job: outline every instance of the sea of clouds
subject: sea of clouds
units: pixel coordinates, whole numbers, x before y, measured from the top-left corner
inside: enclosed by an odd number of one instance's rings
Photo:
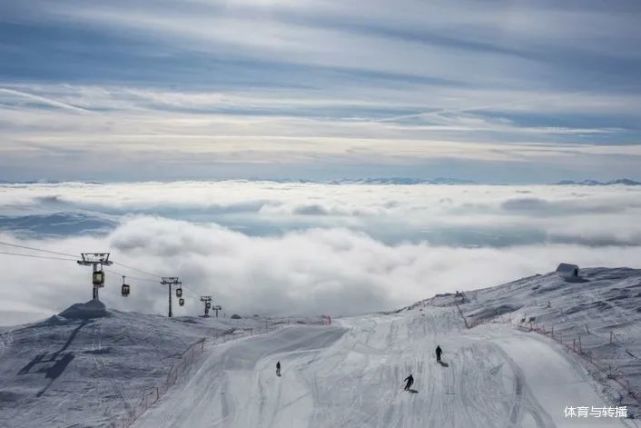
[[[641,186],[599,186],[369,185],[224,181],[202,182],[90,184],[84,183],[0,184],[0,241],[76,255],[84,251],[111,251],[113,260],[125,264],[110,266],[101,298],[112,308],[158,313],[166,313],[167,289],[156,282],[161,275],[179,276],[185,284],[186,305],[176,310],[177,316],[200,313],[199,295],[211,295],[227,314],[322,314],[343,315],[393,309],[439,293],[492,286],[528,275],[553,271],[561,261],[587,266],[639,266],[641,259]],[[42,318],[91,296],[90,270],[70,260],[52,260],[0,254],[4,295],[0,305],[0,325]],[[133,294],[126,299],[119,296],[120,274],[128,275]],[[28,254],[39,253],[0,245],[0,251]]]

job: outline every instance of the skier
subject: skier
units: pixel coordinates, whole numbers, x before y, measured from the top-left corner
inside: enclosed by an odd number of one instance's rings
[[[435,350],[437,362],[440,363],[441,361],[441,356],[443,351],[439,345],[437,345],[436,350]]]
[[[277,376],[281,377],[281,365],[279,360],[276,365],[276,372]]]
[[[410,390],[410,388],[412,385],[414,381],[412,374],[411,374],[406,378],[404,380],[406,383],[404,390],[406,391]]]

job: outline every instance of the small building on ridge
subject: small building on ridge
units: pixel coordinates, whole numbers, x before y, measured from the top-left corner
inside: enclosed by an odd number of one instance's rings
[[[565,278],[578,278],[579,276],[579,267],[574,264],[562,263],[557,266],[556,272],[561,276]]]

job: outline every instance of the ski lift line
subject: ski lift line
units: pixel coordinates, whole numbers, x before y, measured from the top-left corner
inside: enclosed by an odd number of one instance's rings
[[[119,275],[123,278],[123,282],[121,288],[121,293],[124,298],[130,295],[130,285],[124,283],[125,278],[133,279],[139,281],[145,281],[152,282],[157,284],[157,281],[149,279],[143,278],[139,278],[125,275],[118,271],[112,269],[104,268],[104,270],[114,274]],[[181,282],[176,290],[176,297],[178,298],[179,306],[185,306],[185,300],[183,296],[183,288],[182,284]],[[180,295],[178,294],[178,290],[180,290]],[[190,290],[189,294],[192,294]]]
[[[114,270],[111,268],[104,268],[105,270],[116,274],[121,276],[125,276],[133,280],[140,281],[145,281],[153,283],[159,285],[164,285],[159,282],[158,279],[154,279],[138,277],[129,275],[125,275],[124,273]],[[188,287],[181,283],[180,286],[182,290],[191,296],[196,296],[197,294]],[[123,263],[114,262],[112,263],[125,267],[129,267],[122,264]],[[151,275],[157,278],[162,278],[162,276]]]
[[[159,275],[148,272],[135,267],[129,266],[119,262],[114,261],[113,264],[137,271],[155,278],[160,278],[161,280],[164,275]],[[181,283],[181,288],[189,294],[196,297],[196,293],[192,293],[192,291]],[[136,277],[127,275],[127,277],[136,280],[141,280],[158,282],[158,280],[145,279],[137,278]],[[122,275],[124,274],[119,274]]]
[[[152,278],[144,278],[128,275],[124,275],[129,278],[140,281],[158,282],[163,276],[146,271],[133,266],[130,266],[120,262],[114,261],[113,260],[113,264],[120,266],[126,269],[128,269],[147,275]],[[123,276],[124,274],[120,272],[110,269],[113,272]]]
[[[18,248],[47,253],[60,256],[66,256],[73,257],[73,259],[63,258],[58,258],[43,256],[25,254],[21,253],[3,252],[0,251],[0,254],[21,256],[46,259],[76,261],[77,259],[77,254],[73,254],[64,252],[49,250],[33,247],[10,243],[4,241],[0,241],[0,245],[3,245]],[[114,261],[113,263],[122,267],[136,271],[143,274],[148,275],[154,278],[162,278],[162,275],[155,274],[123,263]],[[135,277],[127,275],[133,279],[138,280],[142,280],[153,281],[150,279],[144,279],[139,277]],[[110,269],[113,273],[123,274]]]
[[[156,281],[151,279],[133,276],[124,273],[118,270],[116,270],[110,267],[104,267],[103,269],[106,271],[117,274],[118,275],[137,280],[152,281]]]
[[[43,256],[31,254],[18,253],[1,251],[0,250],[0,254],[3,255],[20,256],[25,257],[42,259],[57,260],[71,261],[75,262],[76,260],[75,259],[63,258],[61,257]]]
[[[129,269],[139,272],[143,274],[151,276],[155,278],[162,278],[162,275],[159,275],[151,273],[135,267],[129,266],[119,262],[112,262],[115,264],[123,267]]]
[[[0,241],[0,245],[8,246],[18,248],[47,253],[60,256],[67,256],[76,258],[78,254],[74,254],[58,251],[48,250],[34,247],[16,244],[11,243],[4,241]],[[113,262],[125,268],[137,271],[143,274],[151,276],[155,278],[160,278],[161,275],[154,274],[135,267],[131,266],[118,262]]]
[[[3,241],[0,241],[0,245],[8,246],[18,248],[48,253],[56,255],[63,256],[77,257],[77,254],[72,254],[63,252],[48,250],[27,246],[15,244]]]
[[[18,253],[6,251],[0,251],[0,255],[4,255],[22,257],[50,260],[55,260],[77,262],[77,256],[75,255],[68,254],[75,259],[59,257],[31,254]],[[103,270],[122,276],[127,276],[127,277],[137,281],[145,281],[159,284],[157,279],[143,278],[129,275],[125,275],[121,272],[103,266]],[[0,245],[5,245],[13,247],[26,249],[34,251],[40,251],[53,254],[68,255],[65,253],[39,249],[36,248],[7,243],[0,241]],[[161,278],[161,276],[154,275],[138,269],[116,262],[113,263],[127,268],[136,270],[157,278]],[[182,288],[188,294],[192,296],[196,295],[190,288],[183,285]]]
[[[114,269],[105,267],[104,270],[111,273],[121,276],[125,276],[130,279],[137,281],[144,281],[156,284],[157,285],[163,285],[156,280],[147,278],[143,278],[134,276],[126,275],[123,273]],[[192,296],[196,295],[192,290],[185,286],[181,284],[183,291]],[[116,264],[116,262],[113,263]]]
[[[106,271],[121,276],[125,276],[130,279],[137,281],[145,281],[155,283],[157,283],[157,281],[152,279],[139,277],[129,275],[125,275],[124,273],[108,268],[102,268]]]
[[[157,279],[144,278],[126,275],[121,272],[108,268],[103,264],[100,271],[94,271],[93,277],[94,293],[94,299],[97,299],[97,287],[103,287],[105,278],[103,271],[105,271],[119,275],[123,277],[123,283],[121,287],[121,292],[123,297],[129,296],[130,292],[130,286],[124,283],[124,277],[128,277],[137,281],[145,281],[160,285]],[[74,259],[55,256],[51,256],[32,254],[28,254],[5,251],[0,251],[0,255],[4,255],[51,260],[78,262],[76,256],[69,254]],[[66,253],[44,250],[33,247],[24,246],[8,243],[0,240],[0,244],[12,247],[26,249],[32,251],[39,251],[52,254],[67,255]],[[195,296],[188,287],[184,287],[179,281],[179,288],[176,289],[176,297],[178,298],[179,306],[185,306],[185,300],[183,296],[183,289],[189,294]],[[147,272],[115,261],[114,264],[130,269],[138,271],[156,278],[163,278]],[[100,275],[100,279],[96,279],[96,275]]]

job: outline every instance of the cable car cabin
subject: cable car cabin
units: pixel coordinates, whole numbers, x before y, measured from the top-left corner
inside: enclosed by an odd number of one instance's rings
[[[105,276],[103,271],[100,270],[98,271],[93,272],[92,280],[94,287],[104,287],[104,284]]]
[[[176,289],[176,297],[181,298],[183,294],[183,291],[181,287],[177,288]]]
[[[184,306],[185,301],[184,298],[180,298],[179,300],[179,304],[180,306]]]
[[[206,309],[210,309],[211,307],[211,303],[207,302],[205,306],[206,306]]]
[[[121,294],[124,298],[125,297],[129,296],[130,292],[130,285],[126,284],[122,284],[121,290]]]

